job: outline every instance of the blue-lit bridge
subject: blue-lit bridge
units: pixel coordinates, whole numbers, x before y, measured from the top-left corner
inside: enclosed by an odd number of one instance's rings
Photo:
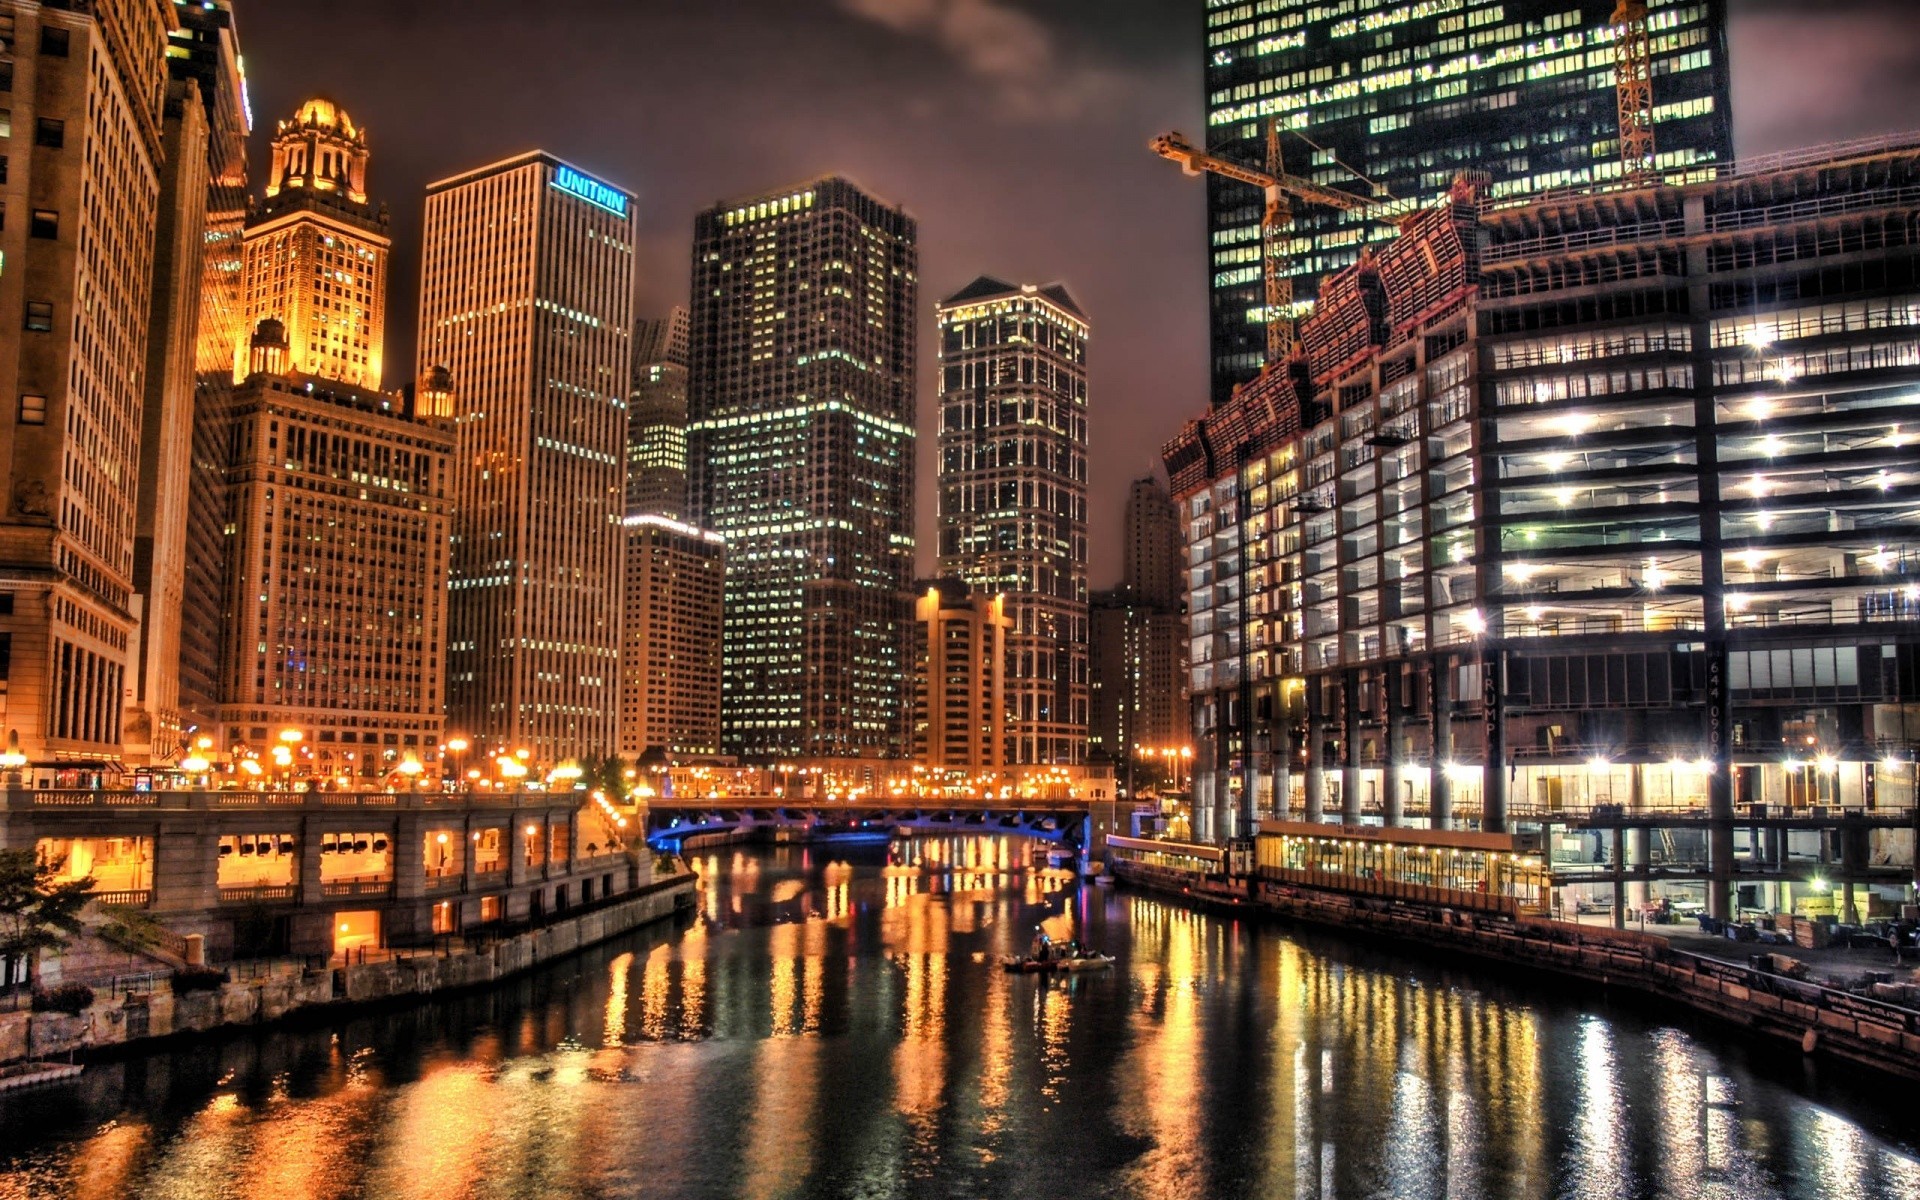
[[[752,795],[725,797],[656,797],[645,801],[647,840],[657,849],[686,849],[712,841],[731,840],[747,833],[796,838],[905,830],[924,832],[1007,834],[1052,841],[1077,852],[1088,847],[1092,836],[1092,802],[1074,798],[966,799],[886,796],[831,800]]]

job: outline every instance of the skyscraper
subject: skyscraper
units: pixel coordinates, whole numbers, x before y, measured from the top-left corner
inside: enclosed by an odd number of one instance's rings
[[[184,595],[186,516],[195,385],[195,353],[209,191],[209,115],[197,86],[190,80],[168,81],[162,121],[162,161],[140,438],[131,607],[136,622],[129,664],[127,705],[122,724],[127,761],[138,764],[170,763],[179,756],[181,724],[178,677]]]
[[[634,374],[630,403],[627,457],[626,515],[650,514],[681,520],[687,513],[687,411],[688,313],[678,306],[666,318],[641,323],[636,333]]]
[[[1437,198],[1461,170],[1485,174],[1495,198],[1620,179],[1612,19],[1617,0],[1361,0],[1338,5],[1312,0],[1206,0],[1207,150],[1252,165],[1265,161],[1267,123],[1277,117],[1291,134],[1281,140],[1287,168],[1320,183],[1371,195],[1358,173],[1410,206]],[[1666,175],[1701,177],[1732,158],[1725,0],[1656,0],[1649,5],[1657,166]],[[1261,246],[1262,195],[1244,184],[1208,177],[1213,403],[1259,372],[1264,358]],[[1391,231],[1363,216],[1299,204],[1287,247],[1298,301],[1311,300],[1320,278],[1357,260],[1360,249]]]
[[[226,552],[224,491],[229,445],[227,419],[234,382],[236,348],[248,337],[244,305],[244,228],[248,210],[246,141],[250,125],[232,13],[224,0],[176,6],[167,62],[173,78],[195,83],[208,114],[207,163],[208,182],[195,339],[190,454],[187,485],[183,592],[185,613],[216,615],[223,605]],[[183,724],[211,730],[217,716],[220,629],[213,619],[183,620],[179,631],[178,700]]]
[[[939,492],[939,571],[987,594],[1003,594],[1013,627],[1008,637],[1009,764],[1084,762],[1088,711],[1087,459],[1086,318],[1063,286],[1014,285],[984,276],[939,304],[940,357]]]
[[[1002,595],[967,591],[965,585],[943,581],[931,585],[915,603],[919,637],[916,655],[915,735],[914,758],[925,765],[962,768],[1006,766],[1008,634],[1012,624]]]
[[[264,199],[245,227],[246,328],[271,318],[284,325],[289,341],[289,369],[372,390],[381,387],[387,260],[391,246],[386,207],[371,205],[366,191],[367,135],[334,103],[317,97],[305,103],[293,118],[279,122],[272,144],[273,160]],[[236,379],[247,371],[246,346],[237,346]]]
[[[1174,611],[1183,601],[1183,551],[1177,510],[1163,483],[1151,476],[1135,480],[1130,486],[1123,516],[1123,568],[1120,589],[1145,606]]]
[[[428,187],[421,288],[420,359],[422,377],[444,365],[458,384],[448,686],[449,727],[484,748],[528,749],[541,762],[609,753],[618,740],[623,488],[632,363],[635,216],[631,196],[543,152],[531,152],[434,183]]]
[[[122,752],[122,707],[135,629],[131,611],[150,294],[161,163],[161,112],[166,80],[166,40],[173,7],[159,0],[103,0],[83,7],[0,2],[0,36],[12,54],[9,106],[13,135],[8,189],[18,206],[0,234],[0,317],[11,331],[0,354],[0,466],[0,498],[0,725],[30,759],[118,759]]]
[[[450,431],[416,419],[400,397],[287,371],[288,341],[278,322],[268,320],[250,340],[250,374],[233,399],[226,499],[229,554],[217,746],[266,751],[289,729],[299,732],[303,771],[324,777],[383,777],[410,758],[430,767],[436,760],[444,723],[443,664],[446,636]]]
[[[677,760],[718,756],[721,743],[721,657],[726,546],[718,535],[657,514],[639,513],[625,519],[625,626],[622,637],[620,754],[633,758],[657,750]]]
[[[695,523],[722,534],[728,546],[723,735],[727,752],[755,758],[880,756],[904,754],[908,735],[907,663],[911,621],[915,375],[916,227],[912,219],[841,179],[827,178],[717,205],[696,217],[690,314],[689,451]]]

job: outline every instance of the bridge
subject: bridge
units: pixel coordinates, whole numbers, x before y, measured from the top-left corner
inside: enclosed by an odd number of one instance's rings
[[[974,798],[883,796],[848,799],[811,799],[764,794],[721,797],[654,797],[643,802],[648,842],[657,849],[680,849],[708,838],[729,839],[742,833],[763,831],[812,836],[855,833],[889,833],[900,828],[919,832],[1005,834],[1054,841],[1076,852],[1089,848],[1093,837],[1093,801],[1067,796],[1055,798]]]

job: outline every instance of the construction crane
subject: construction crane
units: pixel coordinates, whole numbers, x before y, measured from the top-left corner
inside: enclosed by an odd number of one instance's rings
[[[1646,182],[1653,174],[1655,162],[1650,42],[1646,0],[1619,0],[1610,22],[1616,37],[1615,75],[1620,151],[1626,178],[1634,182]]]
[[[1176,131],[1153,138],[1149,145],[1155,153],[1179,164],[1187,175],[1213,174],[1262,189],[1266,200],[1261,232],[1266,304],[1266,368],[1272,368],[1283,362],[1295,349],[1297,341],[1293,318],[1292,281],[1285,267],[1284,238],[1293,221],[1292,198],[1346,211],[1367,213],[1387,223],[1396,223],[1393,218],[1380,214],[1374,201],[1285,172],[1278,119],[1268,124],[1265,170],[1222,159],[1197,148]]]

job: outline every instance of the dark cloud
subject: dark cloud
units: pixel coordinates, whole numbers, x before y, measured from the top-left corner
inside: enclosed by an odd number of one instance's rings
[[[1145,151],[1153,132],[1202,127],[1202,4],[1191,0],[555,0],[235,0],[258,120],[266,127],[313,92],[333,96],[370,130],[373,192],[392,204],[398,250],[389,334],[392,384],[411,370],[422,190],[429,180],[539,144],[642,196],[642,306],[654,312],[685,297],[692,214],[718,199],[837,170],[912,211],[921,223],[923,331],[930,331],[932,302],[980,274],[1069,285],[1092,318],[1093,574],[1097,584],[1117,574],[1119,508],[1127,480],[1152,468],[1160,442],[1206,403],[1204,189]],[[1920,124],[1915,4],[1734,0],[1735,126],[1742,154]],[[923,440],[920,528],[924,547],[932,528],[931,437]],[[933,343],[922,337],[923,415],[931,411]]]

